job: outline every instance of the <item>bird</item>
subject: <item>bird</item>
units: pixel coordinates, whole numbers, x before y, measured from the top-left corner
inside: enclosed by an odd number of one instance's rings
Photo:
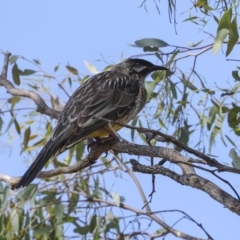
[[[115,134],[112,130],[117,131],[122,127],[114,123],[111,128],[104,118],[110,121],[117,121],[126,124],[136,116],[142,109],[146,103],[147,99],[147,93],[144,82],[147,75],[155,71],[164,70],[169,70],[162,66],[155,65],[146,60],[137,58],[129,58],[113,66],[110,70],[99,73],[91,77],[82,84],[72,95],[67,102],[61,113],[56,126],[53,131],[51,137],[39,153],[36,158],[24,174],[16,185],[11,188],[16,189],[28,186],[37,176],[49,159],[58,155],[82,141],[91,138],[102,139]]]

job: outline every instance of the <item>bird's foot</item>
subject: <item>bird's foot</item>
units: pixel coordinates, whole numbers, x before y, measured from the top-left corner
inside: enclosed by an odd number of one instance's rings
[[[95,149],[96,147],[97,149],[97,145],[100,143],[97,141],[96,141],[92,138],[88,138],[86,142],[88,152],[90,152],[90,151]]]
[[[108,141],[102,141],[102,139],[100,138],[96,138],[92,139],[94,138],[91,138],[87,139],[87,149],[89,153],[90,151],[96,149],[99,145],[100,144],[107,142]],[[105,152],[105,156],[103,157],[107,157],[108,153],[109,152]]]
[[[114,140],[119,139],[117,135],[116,137],[115,133],[114,135],[109,135],[108,137],[100,138],[93,138],[95,139],[91,138],[87,139],[87,149],[89,153],[91,149],[92,150],[93,150],[98,147],[99,144],[103,144],[109,141],[110,141]],[[105,152],[106,155],[103,157],[107,157],[108,153],[109,152]],[[115,152],[113,152],[117,155],[119,153]]]

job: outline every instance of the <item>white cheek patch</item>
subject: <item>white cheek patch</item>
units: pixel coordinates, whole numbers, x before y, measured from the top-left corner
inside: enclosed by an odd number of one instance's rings
[[[134,69],[136,72],[140,72],[146,68],[145,66],[137,66],[139,67],[134,67]]]

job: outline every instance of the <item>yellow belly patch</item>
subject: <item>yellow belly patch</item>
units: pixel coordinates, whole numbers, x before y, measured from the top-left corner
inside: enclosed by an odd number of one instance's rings
[[[118,131],[123,127],[116,124],[114,125],[112,125],[112,129],[107,125],[102,128],[97,130],[89,135],[88,137],[90,138],[94,138],[98,137],[101,138],[109,136],[113,131],[112,130],[113,128],[116,132]]]

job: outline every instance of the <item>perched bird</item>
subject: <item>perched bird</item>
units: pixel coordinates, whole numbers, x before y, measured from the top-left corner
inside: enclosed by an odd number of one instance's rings
[[[64,108],[58,120],[58,122],[52,134],[52,136],[40,152],[37,157],[19,181],[15,188],[28,186],[38,174],[50,158],[56,156],[75,145],[81,141],[90,138],[102,138],[111,135],[115,135],[112,130],[118,131],[121,127],[115,124],[111,129],[106,121],[97,118],[104,118],[113,121],[118,121],[123,123],[127,123],[135,117],[145,105],[147,98],[147,92],[144,83],[145,77],[153,71],[164,70],[168,69],[164,67],[154,65],[150,62],[142,59],[134,59],[130,58],[122,62],[113,66],[110,71],[106,71],[95,75],[90,78],[77,89],[70,98]]]

